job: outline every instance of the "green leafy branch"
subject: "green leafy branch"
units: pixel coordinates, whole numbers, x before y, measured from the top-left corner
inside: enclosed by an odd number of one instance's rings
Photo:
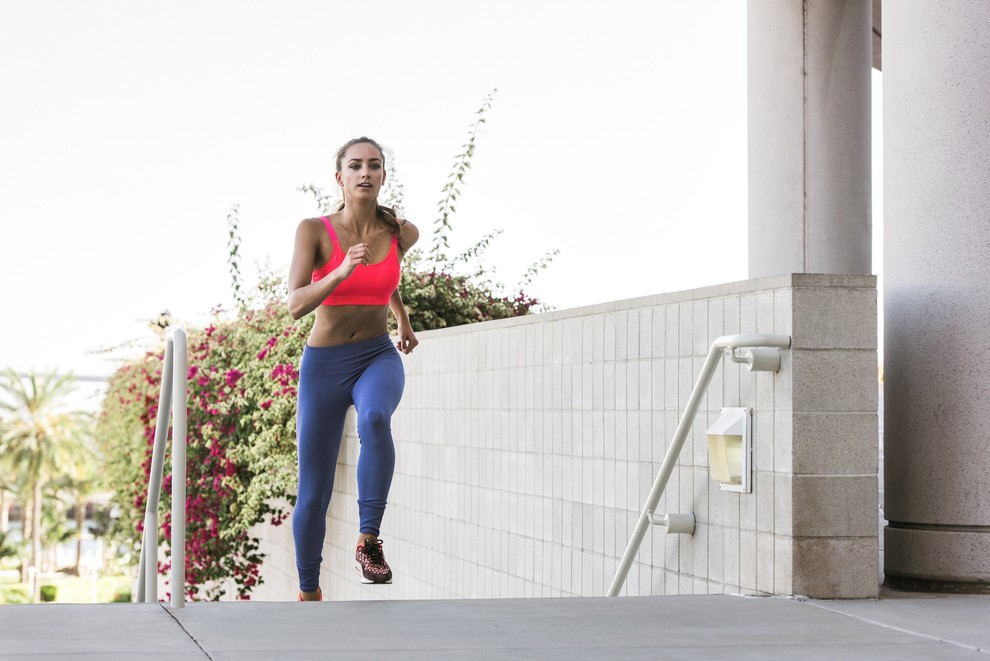
[[[310,183],[297,188],[297,191],[311,195],[317,204],[321,215],[329,215],[339,200],[339,196],[327,193],[322,189],[314,184]]]
[[[453,267],[453,262],[448,259],[445,251],[449,249],[448,235],[452,229],[450,218],[456,210],[455,204],[461,193],[460,187],[468,170],[476,148],[477,137],[481,127],[486,121],[485,115],[491,108],[498,89],[492,89],[484,99],[476,114],[476,119],[469,129],[468,140],[462,147],[462,151],[456,155],[454,168],[442,190],[443,197],[438,204],[439,217],[434,221],[433,242],[428,254],[433,261],[432,274],[435,278],[438,271],[443,271]]]
[[[553,260],[559,253],[559,249],[553,249],[535,262],[525,271],[519,285],[521,289],[531,284],[532,282],[541,271],[546,269],[551,264]]]
[[[227,216],[228,232],[228,264],[231,280],[231,286],[234,301],[239,309],[243,309],[247,306],[242,290],[243,280],[241,274],[239,252],[241,241],[239,234],[239,205],[231,205]]]

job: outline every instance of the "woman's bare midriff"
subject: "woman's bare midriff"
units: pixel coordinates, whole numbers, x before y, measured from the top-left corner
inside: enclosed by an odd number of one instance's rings
[[[387,333],[387,324],[388,306],[355,305],[349,306],[321,306],[316,309],[316,319],[308,340],[309,345],[315,347],[335,346],[379,337]]]

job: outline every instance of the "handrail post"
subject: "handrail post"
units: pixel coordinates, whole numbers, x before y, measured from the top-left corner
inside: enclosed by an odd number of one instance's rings
[[[173,332],[174,356],[173,395],[172,400],[182,405],[174,407],[173,420],[172,488],[171,567],[171,607],[181,609],[184,605],[186,497],[187,388],[187,339],[184,329],[178,328]]]
[[[139,567],[137,602],[157,603],[158,511],[162,487],[165,453],[171,413],[173,437],[172,470],[172,532],[170,546],[172,552],[171,605],[176,608],[184,606],[185,546],[186,434],[187,428],[187,338],[184,330],[177,328],[167,335],[161,377],[161,387],[147,497]]]
[[[678,457],[715,369],[719,362],[723,350],[713,345],[710,350],[665,456],[659,472],[651,489],[608,592],[606,596],[617,596],[625,580],[634,558],[640,547],[646,532],[651,523],[650,519],[656,508],[669,480]]]
[[[676,464],[680,452],[686,439],[715,370],[718,366],[725,349],[744,347],[769,347],[783,349],[790,347],[791,339],[789,335],[776,335],[757,334],[753,335],[736,335],[719,337],[713,342],[667,451],[659,471],[607,593],[611,597],[618,596],[648,528],[657,506]]]
[[[150,472],[139,568],[138,593],[137,598],[138,602],[152,603],[157,602],[157,554],[150,551],[158,548],[158,507],[162,485],[164,462],[173,392],[172,383],[172,369],[174,350],[171,338],[167,337],[166,342],[161,376],[159,406],[157,412],[155,434]]]

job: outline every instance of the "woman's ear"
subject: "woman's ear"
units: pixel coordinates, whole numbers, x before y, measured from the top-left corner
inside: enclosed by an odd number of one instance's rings
[[[343,186],[342,176],[340,172],[335,172],[335,179],[338,186]]]
[[[386,171],[383,166],[382,173],[382,185],[384,185],[387,177],[387,171]]]

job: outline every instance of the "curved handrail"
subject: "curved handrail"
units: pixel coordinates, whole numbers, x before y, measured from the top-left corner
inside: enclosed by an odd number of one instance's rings
[[[147,498],[139,570],[137,602],[157,603],[158,511],[162,486],[165,450],[171,413],[173,442],[172,457],[171,578],[171,606],[178,609],[184,607],[185,564],[186,443],[187,419],[187,338],[184,329],[175,328],[167,336],[161,379],[161,388]]]
[[[725,350],[762,347],[786,349],[791,347],[791,337],[787,335],[749,334],[740,334],[719,337],[712,344],[709,352],[667,451],[660,469],[606,596],[617,596],[623,585],[634,558],[638,551],[654,513],[676,463],[679,454],[689,432],[708,386]]]

